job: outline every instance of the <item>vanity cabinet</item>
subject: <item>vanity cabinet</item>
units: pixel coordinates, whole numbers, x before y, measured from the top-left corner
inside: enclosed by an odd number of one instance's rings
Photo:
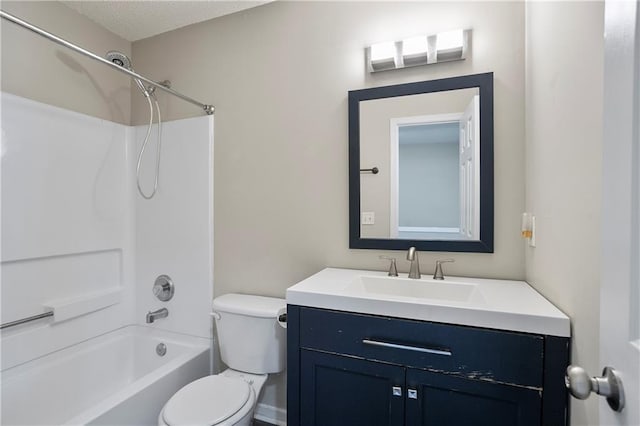
[[[288,426],[343,426],[498,425],[567,425],[567,395],[562,378],[569,359],[567,338],[436,323],[289,305],[288,310]]]

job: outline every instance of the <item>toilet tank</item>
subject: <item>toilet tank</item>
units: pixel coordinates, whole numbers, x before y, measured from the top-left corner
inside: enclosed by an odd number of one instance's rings
[[[286,330],[278,322],[278,315],[285,312],[287,302],[283,299],[259,296],[238,294],[227,294],[214,299],[213,308],[221,356],[223,362],[232,369],[257,374],[276,373],[284,370],[286,363]]]

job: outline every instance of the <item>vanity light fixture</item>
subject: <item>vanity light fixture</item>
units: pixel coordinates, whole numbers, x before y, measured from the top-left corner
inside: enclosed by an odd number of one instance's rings
[[[384,42],[382,43],[374,44],[368,49],[369,55],[369,65],[373,71],[379,71],[398,68],[397,47],[395,42]]]
[[[375,72],[444,62],[461,60],[465,59],[472,30],[460,30],[449,31],[427,36],[418,36],[405,39],[401,41],[377,43],[366,48],[367,64],[370,72]]]
[[[419,36],[406,39],[402,41],[402,56],[404,67],[410,66],[425,65],[428,63],[428,38],[425,36]]]
[[[454,31],[445,32],[437,34],[436,39],[436,59],[438,62],[456,60],[463,58],[464,40],[464,35],[463,30],[456,30]]]

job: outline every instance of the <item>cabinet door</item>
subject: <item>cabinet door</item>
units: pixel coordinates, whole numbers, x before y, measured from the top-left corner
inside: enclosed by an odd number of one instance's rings
[[[301,424],[307,426],[404,426],[405,368],[361,359],[314,351],[301,350],[300,364]]]
[[[539,390],[495,383],[488,377],[472,380],[448,374],[432,373],[420,370],[407,369],[407,403],[406,412],[407,426],[466,426],[470,425],[505,426],[540,426],[541,396]]]

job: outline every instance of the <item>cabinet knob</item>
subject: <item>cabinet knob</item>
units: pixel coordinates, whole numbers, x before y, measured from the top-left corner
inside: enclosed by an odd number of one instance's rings
[[[402,387],[395,386],[393,387],[392,388],[392,395],[394,396],[401,397],[402,395]]]
[[[409,399],[417,399],[417,390],[415,389],[408,389],[407,394]]]

